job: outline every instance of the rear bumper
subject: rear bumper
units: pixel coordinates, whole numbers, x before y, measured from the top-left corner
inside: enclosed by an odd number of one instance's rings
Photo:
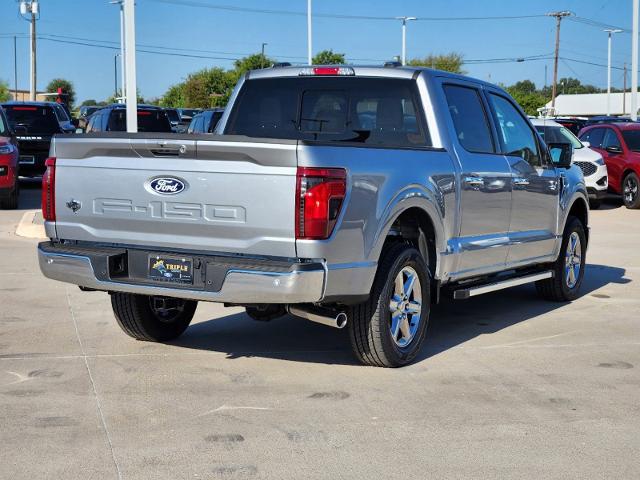
[[[187,286],[153,282],[141,276],[135,269],[139,259],[158,251],[105,247],[67,246],[51,242],[43,242],[38,245],[39,268],[46,277],[95,290],[175,297],[187,299],[245,305],[250,304],[275,303],[287,304],[319,302],[323,297],[326,273],[326,266],[321,262],[283,261],[200,255],[194,255],[194,284]],[[127,258],[125,272],[115,266],[119,258]],[[173,255],[186,255],[183,253],[173,253]]]

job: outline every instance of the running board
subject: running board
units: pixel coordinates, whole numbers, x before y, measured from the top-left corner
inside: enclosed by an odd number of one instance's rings
[[[471,297],[495,291],[529,283],[554,277],[554,271],[547,271],[538,273],[512,278],[503,281],[456,290],[455,289],[453,297],[457,300],[467,299]]]

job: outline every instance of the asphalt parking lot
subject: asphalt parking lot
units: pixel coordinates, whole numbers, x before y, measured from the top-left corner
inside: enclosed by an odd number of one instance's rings
[[[406,368],[391,370],[358,366],[352,359],[346,333],[289,317],[266,323],[253,322],[239,309],[227,309],[215,304],[200,304],[193,324],[179,341],[167,345],[136,342],[123,334],[116,325],[106,293],[84,293],[75,287],[44,279],[38,270],[35,249],[38,240],[16,236],[16,229],[26,210],[39,208],[38,184],[24,185],[19,211],[0,211],[0,478],[15,479],[166,479],[441,478],[638,478],[640,474],[640,254],[640,212],[625,210],[615,201],[592,213],[592,233],[583,296],[571,305],[542,302],[530,285],[461,302],[447,301],[433,310],[427,346],[416,363]]]

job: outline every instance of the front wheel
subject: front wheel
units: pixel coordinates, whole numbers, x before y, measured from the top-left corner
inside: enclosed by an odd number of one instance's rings
[[[406,244],[398,244],[389,248],[383,256],[377,273],[369,300],[352,308],[350,314],[349,332],[354,353],[363,364],[384,367],[398,367],[410,363],[420,351],[424,341],[430,311],[430,278],[428,268],[419,251]]]
[[[545,299],[558,302],[571,301],[577,298],[584,275],[587,243],[583,224],[575,217],[569,217],[565,228],[559,257],[552,266],[554,277],[536,282],[536,287],[538,291]]]
[[[172,340],[180,336],[188,327],[195,313],[197,302],[188,300],[166,297],[141,295],[126,293],[112,293],[111,298],[112,306],[117,322],[126,334],[138,340],[157,342]]]
[[[640,209],[640,181],[637,174],[632,172],[625,176],[622,187],[623,195],[623,201],[626,208],[631,209]]]

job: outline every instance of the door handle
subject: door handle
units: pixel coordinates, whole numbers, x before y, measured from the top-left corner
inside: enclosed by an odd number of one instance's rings
[[[527,186],[531,183],[525,178],[517,177],[513,179],[513,182],[514,186]]]
[[[470,186],[475,187],[485,186],[484,185],[484,179],[481,177],[472,176],[468,176],[464,178],[465,183]]]

